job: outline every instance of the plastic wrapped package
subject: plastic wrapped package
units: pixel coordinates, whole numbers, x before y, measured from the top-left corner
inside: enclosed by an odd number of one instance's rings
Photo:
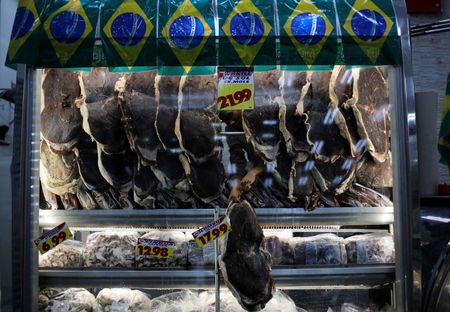
[[[204,265],[203,260],[203,250],[197,245],[196,241],[192,239],[187,242],[188,246],[188,257],[187,262],[188,260],[188,265],[193,266],[200,266]],[[190,239],[187,237],[191,234],[186,234],[186,239]]]
[[[185,233],[178,231],[167,231],[153,230],[140,237],[146,239],[166,241],[170,241],[175,243],[173,257],[169,258],[165,258],[142,256],[136,256],[136,263],[138,268],[149,267],[184,267],[187,265],[188,249],[188,245],[186,241]]]
[[[345,239],[348,263],[366,264],[379,263],[395,263],[395,250],[393,236],[389,234],[379,233],[370,233],[372,234],[358,235]]]
[[[67,240],[57,246],[44,254],[39,256],[39,267],[83,267],[83,252],[84,248],[82,243],[78,241],[72,240]]]
[[[214,306],[214,293],[205,291],[199,293],[188,290],[181,291],[167,294],[153,299],[151,303],[151,307],[149,311],[156,312],[189,312],[194,311],[211,312],[215,311]]]
[[[271,231],[264,231],[265,236],[262,242],[261,247],[270,253],[272,257],[272,265],[289,265],[294,263],[294,250],[291,244],[292,236],[292,231],[279,231],[275,232]]]
[[[203,263],[206,265],[214,265],[215,261],[216,261],[215,246],[214,242],[211,242],[203,247]]]
[[[104,232],[97,232],[89,235],[85,247],[83,254],[84,262],[85,266],[90,267],[118,267],[133,268],[135,263],[135,250],[139,234],[135,232],[125,231],[117,232],[108,231]]]
[[[295,237],[292,241],[295,253],[294,260],[295,258],[295,264],[304,264],[308,265],[319,264],[347,264],[347,256],[344,239],[332,234],[323,234],[304,238]]]
[[[151,301],[148,296],[144,293],[138,290],[133,290],[126,288],[105,288],[98,293],[93,311],[94,312],[143,312],[154,311],[150,309]]]
[[[303,312],[304,310],[296,307],[296,306],[292,299],[283,292],[279,290],[274,293],[274,294],[272,299],[266,304],[265,308],[260,311],[269,312]],[[221,291],[220,299],[221,303],[221,312],[245,312],[246,310],[242,309],[235,297],[228,291]]]
[[[85,289],[81,288],[70,288],[65,290],[59,289],[45,289],[40,292],[38,299],[38,308],[40,312],[58,312],[62,311],[67,312],[92,312],[95,304],[95,296]]]

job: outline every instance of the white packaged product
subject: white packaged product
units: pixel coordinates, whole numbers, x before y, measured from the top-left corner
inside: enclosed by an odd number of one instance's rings
[[[45,289],[40,292],[38,300],[39,312],[92,312],[95,304],[95,296],[85,289],[79,288],[70,288],[65,290],[59,289]]]
[[[93,312],[146,312],[153,311],[150,309],[151,301],[148,296],[144,293],[138,290],[133,290],[126,288],[105,288],[98,293]]]
[[[214,241],[211,242],[205,245],[201,248],[197,245],[196,241],[192,238],[192,234],[189,232],[186,233],[186,238],[188,241],[188,261],[189,265],[196,266],[210,265],[214,265],[216,258]]]
[[[68,240],[63,242],[54,248],[42,255],[39,255],[39,267],[83,267],[83,252],[84,248],[82,243],[78,241],[72,240]]]
[[[209,312],[214,312],[214,293],[205,291],[200,292],[200,293],[188,290],[181,291],[167,294],[153,299],[151,303],[151,309],[148,311],[155,312],[190,312],[194,311]]]
[[[188,245],[186,241],[186,238],[184,233],[180,231],[168,231],[154,230],[147,233],[140,238],[155,240],[175,242],[173,257],[169,258],[156,257],[144,256],[136,256],[136,261],[138,268],[147,267],[184,267],[187,265]]]
[[[290,242],[292,238],[292,231],[265,231],[264,234],[265,236],[262,242],[261,247],[270,253],[272,257],[272,265],[289,265],[294,263],[294,250]]]
[[[135,263],[135,250],[139,234],[135,232],[125,231],[109,231],[105,232],[98,232],[91,234],[88,236],[83,255],[85,267],[116,267],[133,268]]]
[[[347,264],[347,257],[344,239],[332,234],[321,234],[316,236],[301,238],[297,237],[292,240],[292,243],[294,247],[295,257],[295,264],[304,264],[308,265],[321,264]]]
[[[350,237],[345,240],[348,260],[348,263],[366,264],[381,263],[395,263],[395,249],[392,235],[385,233],[370,233],[372,234],[358,235]]]

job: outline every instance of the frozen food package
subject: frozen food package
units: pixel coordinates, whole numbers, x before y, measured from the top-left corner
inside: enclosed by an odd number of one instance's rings
[[[39,256],[39,267],[62,267],[66,268],[83,267],[83,252],[84,248],[82,243],[78,241],[74,240],[66,240],[44,254]]]
[[[133,268],[135,263],[135,250],[138,239],[140,235],[138,233],[129,231],[106,231],[104,232],[96,232],[88,236],[84,251],[83,253],[84,265],[88,267],[114,267]]]
[[[214,264],[216,260],[215,246],[214,242],[211,242],[203,247],[203,263],[206,265],[214,265]]]
[[[81,288],[69,288],[67,289],[45,289],[40,292],[38,299],[38,310],[41,312],[92,312],[95,304],[95,296],[85,289]]]
[[[293,240],[296,264],[304,264],[308,265],[319,264],[347,264],[347,257],[344,239],[332,234],[321,234],[315,236],[303,238],[296,238]]]
[[[189,234],[186,234],[186,236],[188,247],[188,257],[187,262],[188,260],[188,265],[193,266],[200,266],[204,265],[203,258],[203,250],[197,245],[196,241],[192,239],[190,241],[188,236],[193,237]]]
[[[265,231],[264,234],[265,236],[262,242],[261,247],[270,253],[272,257],[272,265],[289,265],[294,263],[294,251],[291,245],[290,241],[292,238],[292,231]]]
[[[298,309],[292,299],[283,292],[279,290],[274,293],[273,297],[265,306],[261,311],[268,312],[292,312],[305,311],[302,309]],[[235,297],[231,293],[230,291],[221,291],[220,299],[222,312],[246,312],[239,304]]]
[[[387,233],[370,233],[372,234],[358,235],[350,237],[345,240],[348,262],[349,263],[363,264],[384,263],[395,263],[395,250],[393,236]]]
[[[199,293],[189,290],[185,290],[171,293],[154,298],[151,302],[151,307],[149,311],[156,312],[188,312],[195,311],[210,312],[214,312],[214,293],[212,292],[203,291]]]
[[[150,298],[144,293],[138,290],[133,290],[126,288],[105,288],[100,291],[97,296],[93,312],[144,312],[153,311],[150,309],[151,303]]]
[[[165,241],[169,241],[175,243],[173,257],[167,258],[160,257],[140,256],[136,256],[136,263],[138,268],[149,267],[184,267],[187,265],[188,249],[188,245],[186,241],[186,238],[184,233],[180,231],[171,231],[153,230],[140,237],[142,238],[154,240]]]

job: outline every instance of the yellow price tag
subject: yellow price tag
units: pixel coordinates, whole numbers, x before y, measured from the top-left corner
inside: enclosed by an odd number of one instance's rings
[[[43,254],[52,249],[64,241],[74,236],[73,235],[65,222],[45,233],[37,239],[34,240],[34,242],[41,254]]]
[[[136,255],[141,256],[163,258],[169,258],[173,257],[175,244],[174,242],[139,238],[138,243],[136,247]]]
[[[219,81],[218,82],[218,110],[250,110],[254,108],[254,90],[253,71],[245,70],[235,70],[219,71],[218,74]]]
[[[198,246],[202,249],[205,245],[231,231],[231,227],[227,219],[221,217],[208,225],[192,233],[192,237],[193,236]]]

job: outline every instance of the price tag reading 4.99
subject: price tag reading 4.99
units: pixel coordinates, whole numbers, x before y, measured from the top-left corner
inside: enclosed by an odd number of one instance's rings
[[[245,70],[235,70],[237,71],[229,70],[223,71],[219,70],[218,77],[219,77],[218,86],[218,110],[246,110],[253,109],[254,105],[254,98],[253,94],[254,90],[253,81],[253,71]]]
[[[136,247],[136,254],[139,256],[144,256],[164,258],[169,258],[173,257],[175,244],[174,242],[148,239],[143,238],[139,238],[138,243]]]
[[[208,225],[192,233],[192,235],[200,248],[203,248],[203,246],[225,234],[231,230],[231,226],[227,222],[224,217],[220,217],[220,218],[214,221]]]
[[[55,247],[64,241],[68,239],[73,236],[73,235],[65,222],[47,232],[37,239],[33,241],[42,255],[43,254]]]

